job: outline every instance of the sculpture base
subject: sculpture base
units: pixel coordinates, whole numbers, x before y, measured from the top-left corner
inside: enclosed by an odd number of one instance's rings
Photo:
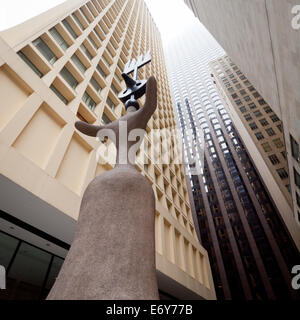
[[[147,300],[155,300],[159,299],[156,275],[155,256],[155,199],[153,191],[148,181],[131,166],[121,166],[99,176],[91,182],[83,196],[75,238],[59,275],[47,299],[52,300]]]

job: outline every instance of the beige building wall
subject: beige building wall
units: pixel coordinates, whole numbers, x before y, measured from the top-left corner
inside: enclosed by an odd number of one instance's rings
[[[292,26],[293,19],[297,21],[297,17],[292,11],[295,6],[300,4],[298,0],[253,0],[249,1],[241,0],[185,0],[186,3],[245,74],[249,80],[260,93],[283,122],[285,139],[290,176],[294,213],[296,219],[300,226],[300,157],[293,157],[292,144],[292,138],[297,144],[299,149],[300,139],[300,92],[299,88],[300,78],[300,29],[296,30]]]
[[[70,0],[18,26],[0,33],[0,160],[1,210],[67,243],[71,243],[74,232],[82,195],[89,182],[99,174],[111,169],[115,154],[114,150],[108,154],[109,161],[104,161],[97,151],[103,144],[99,141],[83,135],[74,129],[74,122],[80,119],[97,124],[113,121],[125,113],[125,109],[116,96],[126,87],[120,75],[127,61],[151,50],[152,62],[140,71],[139,75],[141,79],[154,75],[158,82],[158,108],[149,122],[143,148],[138,154],[137,169],[150,181],[156,196],[156,259],[160,289],[179,298],[215,299],[215,293],[207,251],[200,245],[196,235],[188,194],[183,165],[175,162],[175,155],[180,152],[177,136],[171,136],[168,130],[162,130],[161,135],[151,129],[176,129],[175,121],[160,35],[144,2],[139,0],[97,1]],[[153,164],[152,153],[166,149],[173,144],[174,151],[170,164]],[[0,228],[9,233],[6,224],[0,221]],[[142,158],[149,159],[148,165],[143,163]]]
[[[220,95],[230,115],[260,174],[263,179],[265,185],[277,207],[291,235],[299,250],[300,250],[300,228],[295,222],[293,213],[292,200],[290,189],[290,182],[288,174],[288,165],[286,157],[286,148],[284,142],[284,136],[282,130],[282,123],[277,116],[248,80],[238,67],[227,55],[210,63],[212,74]]]

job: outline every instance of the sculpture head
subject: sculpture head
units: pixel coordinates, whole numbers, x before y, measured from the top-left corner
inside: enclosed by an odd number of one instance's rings
[[[103,126],[93,125],[82,121],[78,121],[74,124],[77,130],[84,134],[92,137],[96,137],[99,131],[103,129],[111,129],[117,132],[120,121],[127,121],[129,130],[137,128],[145,129],[148,122],[155,110],[157,106],[157,87],[156,80],[153,76],[148,79],[146,86],[146,97],[144,105],[141,109],[137,109],[137,106],[133,101],[131,106],[129,103],[127,110],[127,114],[111,123]]]
[[[98,136],[101,140],[105,136],[111,139],[111,136],[115,137],[114,141],[113,141],[117,149],[117,164],[121,163],[124,164],[124,162],[128,164],[134,165],[136,153],[143,140],[143,138],[146,132],[146,127],[149,120],[157,107],[157,92],[156,81],[154,77],[150,77],[147,82],[145,105],[140,109],[138,111],[134,105],[128,107],[126,115],[115,121],[104,126],[91,125],[85,122],[79,121],[75,123],[76,129],[86,135],[94,137]],[[133,141],[128,137],[133,136],[140,139],[137,141]],[[137,147],[133,153],[132,148],[135,144]]]

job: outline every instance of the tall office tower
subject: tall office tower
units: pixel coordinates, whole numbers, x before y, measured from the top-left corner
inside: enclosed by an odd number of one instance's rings
[[[230,57],[237,65],[269,105],[273,111],[282,121],[288,160],[291,192],[293,203],[294,214],[296,221],[300,226],[300,155],[299,151],[300,135],[300,92],[299,88],[300,78],[300,44],[299,1],[293,0],[271,1],[273,0],[254,1],[232,0],[184,0],[187,4],[225,50]]]
[[[185,152],[188,158],[194,158],[196,148],[200,149],[201,130],[204,135],[204,162],[198,175],[191,175],[191,181],[199,224],[202,245],[208,250],[218,299],[267,299],[295,297],[296,291],[291,288],[291,269],[299,260],[299,254],[282,221],[279,213],[261,179],[260,175],[243,143],[224,106],[211,77],[209,62],[224,56],[224,51],[198,21],[169,44],[165,50],[171,88],[183,137],[185,141]],[[193,131],[192,138],[185,137],[185,132],[189,129]]]
[[[52,285],[73,239],[82,195],[88,184],[94,177],[111,168],[111,162],[106,163],[98,149],[103,146],[101,142],[81,134],[74,129],[75,121],[82,119],[89,123],[108,123],[125,114],[125,109],[118,99],[118,93],[126,87],[120,76],[126,62],[151,50],[152,62],[139,72],[139,79],[147,78],[153,74],[158,80],[158,107],[146,130],[176,127],[160,35],[144,2],[140,0],[90,1],[70,0],[22,24],[0,34],[0,168],[1,172],[0,181],[0,264],[5,266],[7,273],[7,291],[1,291],[2,298],[11,299],[19,298],[32,299],[44,298]],[[207,252],[199,243],[195,231],[188,195],[183,164],[175,164],[171,156],[171,164],[155,164],[152,160],[153,149],[166,149],[170,143],[177,150],[177,137],[171,137],[165,129],[160,137],[157,132],[146,137],[138,158],[137,168],[148,178],[156,194],[156,258],[158,279],[162,297],[215,299],[215,292]],[[148,165],[141,161],[142,157],[149,157]]]
[[[296,245],[300,250],[300,226],[296,223],[294,219],[286,154],[282,124],[279,118],[256,90],[237,66],[228,56],[225,56],[211,63],[211,71],[225,106],[231,117],[237,130],[249,152],[265,184],[281,215],[283,220],[289,231]]]

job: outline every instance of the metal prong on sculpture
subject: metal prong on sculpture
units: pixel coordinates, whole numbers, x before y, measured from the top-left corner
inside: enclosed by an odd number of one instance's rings
[[[130,77],[125,73],[122,73],[122,76],[126,84],[127,88],[132,88],[136,83],[136,81]]]

